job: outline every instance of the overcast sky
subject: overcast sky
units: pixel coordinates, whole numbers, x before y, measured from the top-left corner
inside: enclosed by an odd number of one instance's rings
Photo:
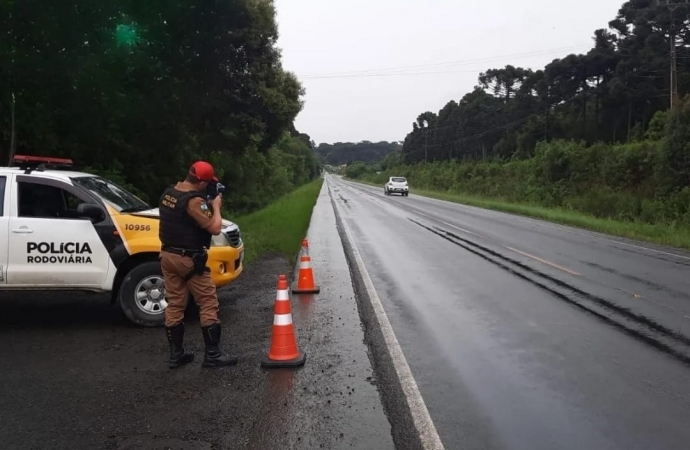
[[[297,130],[308,134],[318,143],[403,140],[419,114],[427,110],[437,112],[450,100],[458,100],[476,85],[479,72],[510,64],[539,70],[555,58],[590,50],[595,29],[606,28],[609,21],[615,17],[624,0],[276,0],[280,36],[278,45],[282,50],[284,67],[298,76],[306,90],[306,104],[296,121]]]

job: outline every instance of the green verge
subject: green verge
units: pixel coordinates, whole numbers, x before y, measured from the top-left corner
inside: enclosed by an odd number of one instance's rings
[[[560,224],[573,226],[616,236],[684,249],[690,249],[690,233],[688,229],[668,225],[633,222],[628,222],[598,218],[578,211],[547,208],[539,206],[509,202],[499,199],[494,199],[428,190],[413,189],[411,193],[431,198],[488,209],[541,219]],[[382,188],[382,185],[362,180],[348,179],[350,181]]]
[[[302,239],[306,236],[314,206],[322,186],[323,179],[319,178],[285,195],[266,207],[247,215],[231,219],[240,227],[245,247],[245,266],[265,254],[277,252],[292,260],[297,257]]]

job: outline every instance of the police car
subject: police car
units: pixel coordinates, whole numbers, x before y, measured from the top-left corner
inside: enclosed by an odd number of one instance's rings
[[[0,167],[0,238],[5,242],[0,248],[0,290],[58,290],[110,292],[112,302],[118,302],[128,319],[141,326],[161,326],[164,321],[164,311],[167,306],[163,279],[158,258],[161,246],[158,235],[159,221],[158,210],[109,180],[95,175],[71,170],[74,164],[68,159],[16,155],[13,162],[17,167]],[[207,265],[216,286],[221,288],[239,277],[243,269],[244,247],[238,226],[224,219],[222,233],[213,237]]]

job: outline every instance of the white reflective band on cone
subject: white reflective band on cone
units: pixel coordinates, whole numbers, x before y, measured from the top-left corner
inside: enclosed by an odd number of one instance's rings
[[[306,269],[310,268],[310,261],[301,261],[300,264],[300,269]]]
[[[274,325],[283,326],[289,325],[293,323],[292,320],[292,314],[290,313],[288,314],[275,314],[274,317]]]
[[[289,301],[289,295],[287,290],[278,290],[276,300],[279,301]]]

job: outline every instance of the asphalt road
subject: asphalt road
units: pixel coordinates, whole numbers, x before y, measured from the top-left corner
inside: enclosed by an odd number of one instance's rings
[[[328,187],[343,220],[350,229],[445,448],[450,449],[688,449],[690,433],[690,254],[520,217],[419,197],[385,197],[381,188],[347,182],[335,176],[327,176]]]

